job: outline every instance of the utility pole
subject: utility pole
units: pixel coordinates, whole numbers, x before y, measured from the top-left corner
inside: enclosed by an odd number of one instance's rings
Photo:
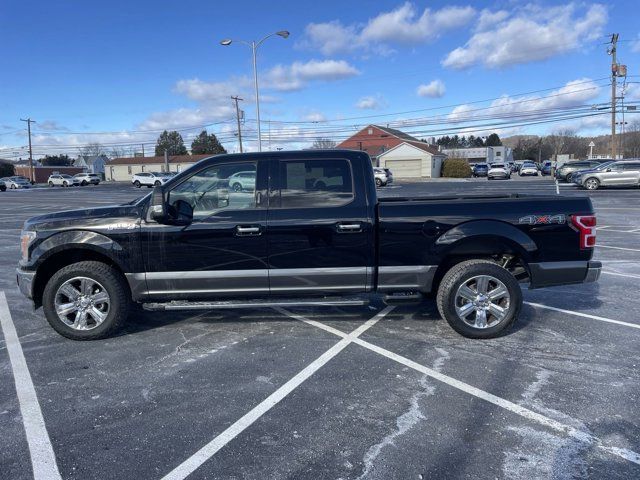
[[[241,130],[240,116],[240,112],[238,104],[238,101],[242,101],[243,99],[237,96],[231,96],[231,97],[235,102],[236,113],[237,121],[237,127],[238,133],[239,147],[240,153],[243,153],[242,141]]]
[[[164,156],[165,172],[168,173],[169,173],[169,166],[168,151],[166,148],[164,151]]]
[[[145,157],[144,142],[142,145],[141,143],[142,151],[142,157]]]
[[[607,52],[612,56],[611,73],[611,156],[612,160],[616,160],[617,157],[615,136],[616,134],[616,89],[618,68],[617,59],[617,43],[619,34],[615,33],[611,35],[610,46]]]
[[[22,121],[27,123],[28,129],[29,152],[29,177],[30,181],[34,181],[33,168],[32,146],[31,135],[31,123],[36,123],[35,121],[31,120],[30,116],[29,118],[25,119],[19,119]]]

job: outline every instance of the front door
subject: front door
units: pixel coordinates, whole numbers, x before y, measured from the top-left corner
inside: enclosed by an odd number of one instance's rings
[[[266,229],[266,209],[267,161],[247,161],[240,163],[220,163],[203,168],[168,190],[167,201],[170,206],[178,200],[187,201],[194,209],[193,223],[185,227],[159,224],[154,222],[143,224],[141,239],[146,271],[145,276],[149,299],[212,298],[236,295],[260,295],[269,293]]]
[[[367,202],[362,190],[356,195],[354,185],[364,185],[363,171],[353,171],[351,162],[342,158],[273,159],[271,166],[270,202],[267,226],[270,287],[271,294],[307,293],[312,294],[324,294],[367,291],[372,280],[371,276],[373,261],[373,224],[368,215]]]

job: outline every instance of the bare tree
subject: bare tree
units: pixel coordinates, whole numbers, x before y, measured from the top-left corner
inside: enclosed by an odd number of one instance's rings
[[[328,138],[324,138],[320,137],[315,139],[311,148],[314,149],[332,149],[336,147],[336,142]]]
[[[128,154],[125,148],[123,147],[117,146],[113,146],[110,151],[109,156],[111,158],[119,158],[128,156]]]
[[[80,148],[79,151],[81,156],[92,157],[103,155],[106,153],[105,149],[100,143],[94,142],[96,143],[90,143]]]
[[[629,124],[624,135],[625,157],[628,158],[640,158],[640,120],[636,119]]]

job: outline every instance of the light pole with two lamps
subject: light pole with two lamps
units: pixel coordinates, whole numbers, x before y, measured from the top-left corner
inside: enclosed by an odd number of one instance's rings
[[[289,35],[289,31],[283,30],[268,35],[258,41],[252,41],[250,42],[242,40],[236,40],[239,42],[249,46],[252,50],[252,54],[254,77],[254,83],[256,103],[256,110],[258,134],[258,143],[259,151],[262,151],[261,142],[261,127],[260,118],[259,95],[258,81],[256,56],[258,47],[266,40],[271,37],[277,35],[286,39]],[[226,46],[231,45],[234,40],[230,39],[225,39],[220,42],[221,45]]]

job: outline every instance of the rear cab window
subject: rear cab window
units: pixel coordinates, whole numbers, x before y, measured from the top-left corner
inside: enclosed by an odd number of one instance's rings
[[[273,198],[272,206],[276,208],[309,208],[334,207],[346,205],[352,202],[354,198],[354,192],[353,177],[351,169],[351,163],[345,159],[313,159],[293,160],[280,160],[278,166],[279,192],[279,198]]]

